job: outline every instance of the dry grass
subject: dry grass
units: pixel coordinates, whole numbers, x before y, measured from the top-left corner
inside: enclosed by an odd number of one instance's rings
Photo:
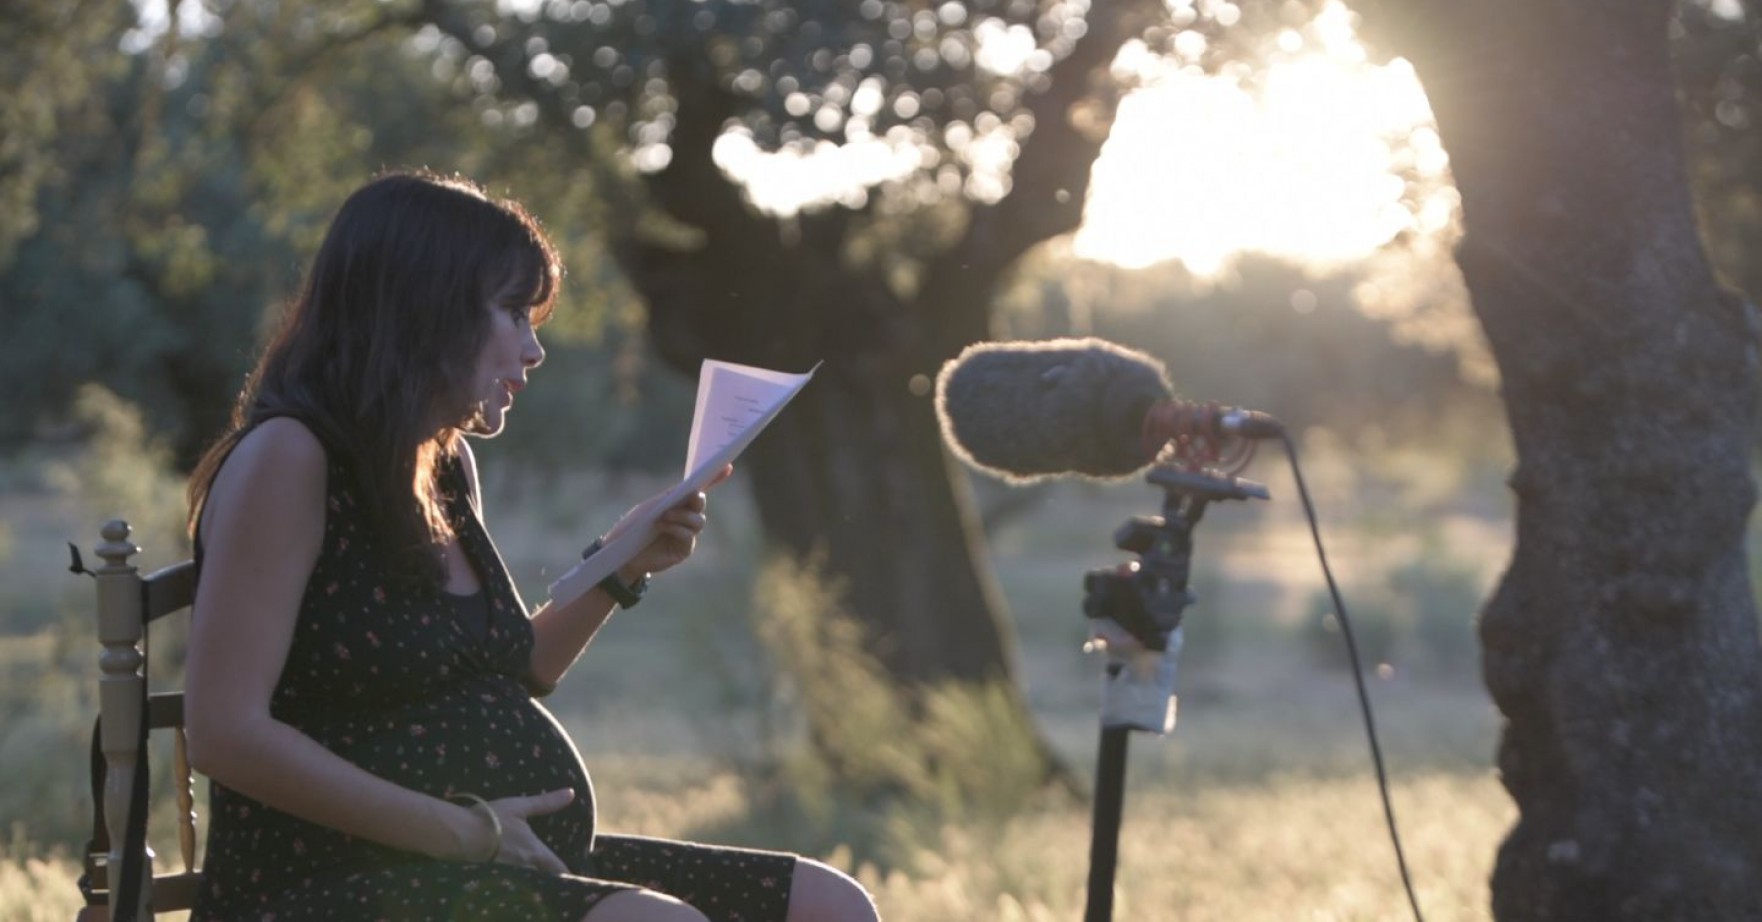
[[[79,871],[77,864],[63,855],[34,856],[8,852],[0,855],[0,918],[12,922],[69,922],[83,903],[75,885]]]
[[[1360,779],[1330,780],[1289,777],[1250,787],[1165,787],[1128,794],[1115,889],[1115,917],[1136,922],[1280,920],[1396,920],[1410,918],[1372,789]],[[1076,920],[1084,916],[1090,817],[1083,811],[1023,815],[996,832],[945,827],[937,840],[925,843],[911,866],[882,874],[866,868],[861,874],[890,918],[920,920]],[[1399,783],[1394,793],[1408,820],[1403,829],[1421,903],[1428,920],[1488,920],[1486,880],[1495,844],[1512,817],[1508,802],[1489,779],[1434,775]]]
[[[1127,796],[1116,885],[1115,917],[1140,922],[1288,922],[1292,920],[1400,920],[1410,918],[1372,787],[1364,778],[1318,778],[1290,775],[1253,785],[1156,783],[1136,786]],[[1083,917],[1091,821],[1086,806],[1070,804],[1032,809],[999,825],[944,825],[922,841],[894,868],[852,867],[848,851],[820,856],[853,871],[874,893],[886,919],[934,922],[1074,920]],[[1433,922],[1488,920],[1486,881],[1497,841],[1514,817],[1509,802],[1491,779],[1438,773],[1402,780],[1394,791],[1422,907]],[[739,817],[750,806],[742,782],[731,774],[650,759],[614,763],[599,773],[601,787],[619,791],[604,820],[619,831],[655,835],[683,835]],[[0,919],[24,921],[70,919],[78,905],[76,864],[64,858],[7,855],[0,862]]]
[[[1373,784],[1363,776],[1333,777],[1287,774],[1246,785],[1217,780],[1190,782],[1135,766],[1121,834],[1114,917],[1138,922],[1232,920],[1398,920],[1410,918]],[[970,920],[1076,920],[1084,915],[1091,819],[1086,803],[1036,804],[1000,824],[945,824],[924,834],[892,867],[854,866],[847,850],[819,856],[854,872],[873,890],[886,918],[919,922],[966,922]],[[1516,814],[1491,775],[1434,772],[1398,779],[1393,793],[1422,908],[1433,922],[1489,920],[1486,883],[1497,842]],[[596,772],[602,788],[619,792],[605,812],[608,827],[651,835],[688,835],[739,816],[750,807],[742,782],[723,772],[649,760],[613,761]],[[662,783],[644,788],[642,778]]]

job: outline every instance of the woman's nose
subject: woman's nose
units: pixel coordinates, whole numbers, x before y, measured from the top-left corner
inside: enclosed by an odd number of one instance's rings
[[[538,339],[535,331],[529,334],[526,342],[523,346],[521,358],[525,367],[529,369],[534,368],[541,364],[547,354]]]

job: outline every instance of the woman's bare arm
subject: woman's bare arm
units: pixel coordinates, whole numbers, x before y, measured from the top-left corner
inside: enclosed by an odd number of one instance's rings
[[[559,606],[547,600],[532,616],[535,639],[531,670],[532,678],[545,685],[554,686],[577,660],[612,613],[614,603],[609,595],[597,586],[568,604]],[[696,539],[705,524],[706,496],[701,492],[692,495],[680,505],[663,513],[656,521],[657,537],[618,571],[619,578],[628,585],[647,575],[659,573],[683,562],[694,551]]]
[[[530,669],[531,678],[544,686],[555,686],[578,659],[613,613],[614,599],[597,587],[562,606],[547,601],[530,615],[535,638]],[[706,494],[698,492],[676,507],[662,514],[656,523],[659,535],[617,573],[627,585],[648,574],[659,573],[684,561],[694,551],[696,538],[705,525]],[[461,459],[473,493],[481,507],[481,492],[474,457],[467,446],[461,445]],[[706,491],[724,481],[733,472],[730,465],[706,486]]]

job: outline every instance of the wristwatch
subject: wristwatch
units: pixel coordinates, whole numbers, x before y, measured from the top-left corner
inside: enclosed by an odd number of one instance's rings
[[[646,573],[631,584],[624,583],[615,571],[596,584],[603,590],[623,609],[630,609],[640,602],[648,587],[649,579]]]
[[[607,593],[620,608],[631,609],[640,602],[647,590],[649,582],[648,574],[644,574],[632,583],[626,585],[615,570],[598,583],[598,587]],[[582,559],[590,557],[604,546],[604,539],[600,538],[582,552]]]

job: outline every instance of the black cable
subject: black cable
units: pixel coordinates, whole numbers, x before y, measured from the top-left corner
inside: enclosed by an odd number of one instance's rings
[[[1318,518],[1299,465],[1297,449],[1288,434],[1281,432],[1280,436],[1286,451],[1315,545],[1319,560],[1345,640],[1356,687],[1390,837],[1393,845],[1402,881],[1416,921],[1424,921],[1411,878],[1399,835],[1384,764],[1359,655],[1344,602],[1328,563],[1319,530]]]

